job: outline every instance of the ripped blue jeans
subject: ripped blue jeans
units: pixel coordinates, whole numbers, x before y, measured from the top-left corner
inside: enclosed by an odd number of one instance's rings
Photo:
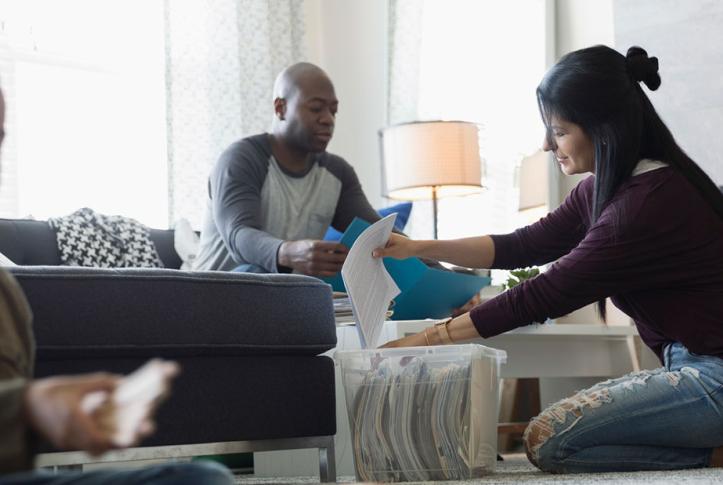
[[[540,469],[555,473],[570,473],[680,469],[705,467],[709,465],[713,448],[723,445],[723,358],[692,354],[681,343],[672,343],[664,349],[664,367],[651,371],[644,371],[605,381],[552,405],[531,421],[523,436],[529,460]]]

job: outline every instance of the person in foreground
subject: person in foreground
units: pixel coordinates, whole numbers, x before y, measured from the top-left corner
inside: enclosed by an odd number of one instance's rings
[[[568,53],[545,75],[536,92],[547,134],[543,148],[553,152],[564,174],[594,173],[580,183],[558,209],[536,223],[509,234],[440,241],[414,241],[393,234],[386,247],[375,250],[373,255],[400,258],[422,256],[471,267],[508,269],[554,262],[545,272],[457,317],[417,334],[386,344],[391,347],[445,344],[496,335],[520,326],[561,316],[596,301],[604,318],[604,298],[611,297],[614,304],[634,319],[641,338],[659,357],[664,367],[602,382],[550,406],[530,422],[523,437],[529,460],[542,470],[557,473],[679,469],[722,465],[723,457],[723,389],[723,195],[705,173],[679,147],[640,86],[641,81],[652,91],[659,87],[658,61],[639,47],[631,47],[625,56],[603,45]]]
[[[10,273],[0,267],[0,485],[17,484],[47,485],[144,484],[233,484],[233,478],[227,470],[214,464],[201,464],[195,463],[162,465],[133,470],[101,470],[84,473],[72,472],[54,474],[48,471],[31,471],[34,443],[39,436],[60,450],[81,450],[96,455],[117,447],[105,422],[83,405],[85,396],[99,392],[111,393],[120,382],[120,376],[104,373],[32,379],[34,363],[34,343],[32,331],[32,314],[21,288]],[[140,424],[133,435],[136,442],[153,432],[153,414],[155,406],[151,405],[140,416]],[[171,379],[178,371],[176,363],[163,363],[161,384],[168,388]],[[0,146],[3,140],[5,104],[0,90]]]

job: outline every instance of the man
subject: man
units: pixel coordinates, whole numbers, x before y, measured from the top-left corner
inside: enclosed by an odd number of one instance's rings
[[[233,144],[223,153],[210,174],[208,185],[209,200],[201,234],[201,247],[193,268],[200,270],[238,270],[256,272],[295,272],[317,276],[331,276],[339,272],[349,250],[343,244],[321,240],[329,225],[343,232],[355,216],[374,223],[379,217],[366,198],[353,168],[343,159],[325,151],[333,135],[338,104],[332,82],[323,70],[311,63],[298,63],[287,68],[279,74],[274,86],[274,117],[271,132],[248,137]]]
[[[32,442],[37,434],[59,449],[82,450],[95,455],[116,447],[108,433],[93,413],[86,410],[83,404],[85,396],[97,392],[112,392],[119,382],[120,376],[102,373],[74,376],[64,376],[33,380],[34,346],[31,323],[32,316],[23,292],[11,274],[0,268],[0,484],[68,485],[121,484],[180,484],[187,483],[230,484],[234,482],[228,471],[210,464],[171,464],[136,470],[102,470],[86,473],[25,472],[32,467]],[[152,432],[152,408],[148,410],[135,434],[135,442]],[[0,89],[0,148],[4,137],[5,102]],[[163,373],[166,387],[177,370],[174,364],[166,364]]]

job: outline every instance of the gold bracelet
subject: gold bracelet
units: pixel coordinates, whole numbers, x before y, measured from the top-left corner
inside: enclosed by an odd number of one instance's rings
[[[442,344],[452,344],[454,343],[449,334],[448,324],[452,321],[453,317],[449,317],[449,318],[440,323],[435,324],[434,328],[436,328],[437,332]]]

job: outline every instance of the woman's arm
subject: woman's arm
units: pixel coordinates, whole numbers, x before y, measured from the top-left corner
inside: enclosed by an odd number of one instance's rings
[[[464,314],[427,328],[423,331],[397,340],[391,341],[381,347],[385,348],[436,345],[440,345],[454,343],[459,343],[478,338],[480,337],[468,312]]]
[[[493,239],[489,236],[483,236],[449,240],[425,240],[415,241],[396,234],[392,234],[386,246],[375,250],[373,254],[376,257],[390,257],[402,259],[414,256],[448,262],[460,266],[475,268],[490,268],[494,261],[495,249]]]
[[[567,314],[576,309],[610,296],[657,288],[671,288],[676,276],[675,267],[675,258],[683,244],[660,244],[660,234],[648,224],[626,224],[621,227],[615,224],[616,210],[610,210],[601,217],[578,246],[556,262],[545,272],[479,305],[467,313],[450,321],[448,325],[449,340],[445,341],[445,333],[437,327],[431,327],[420,333],[388,344],[392,346],[423,345],[433,345],[441,343],[460,343],[472,338],[488,338],[524,325]],[[638,219],[637,215],[630,215],[633,220]]]
[[[387,256],[400,259],[415,256],[448,262],[461,266],[479,268],[512,269],[520,267],[547,264],[565,255],[578,245],[585,236],[587,230],[586,223],[590,197],[593,186],[593,178],[589,177],[579,184],[561,206],[537,222],[509,234],[473,237],[450,240],[431,240],[413,241],[393,235],[385,248],[375,251],[374,255],[378,257]]]

